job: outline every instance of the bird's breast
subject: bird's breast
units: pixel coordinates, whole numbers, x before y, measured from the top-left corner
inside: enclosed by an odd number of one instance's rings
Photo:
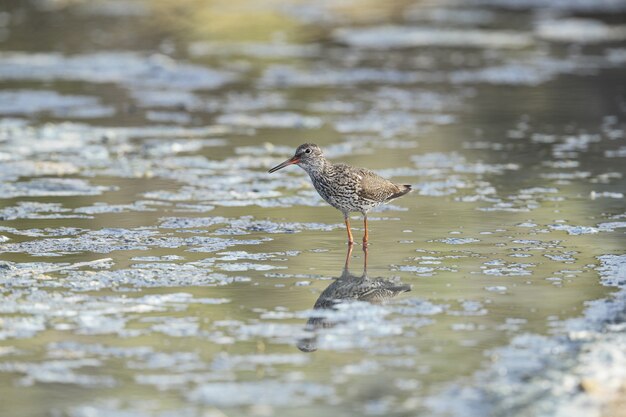
[[[336,173],[327,173],[324,175],[311,175],[312,182],[319,195],[328,203],[332,206],[344,212],[361,211],[371,208],[360,196],[359,192],[360,190],[358,178],[356,178]]]

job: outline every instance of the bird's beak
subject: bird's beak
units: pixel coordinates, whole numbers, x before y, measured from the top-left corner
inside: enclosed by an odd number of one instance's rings
[[[267,172],[272,173],[285,167],[293,164],[297,164],[300,160],[300,156],[296,155],[291,158],[274,167]]]

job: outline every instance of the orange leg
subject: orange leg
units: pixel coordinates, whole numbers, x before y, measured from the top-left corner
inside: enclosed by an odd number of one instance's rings
[[[350,259],[352,254],[353,249],[353,245],[349,245],[348,247],[348,251],[346,257],[344,268],[344,271],[348,272],[347,271],[349,268]]]
[[[346,215],[345,217],[345,224],[347,229],[348,237],[348,244],[351,245],[354,243],[353,235],[352,235],[350,227],[349,219]]]
[[[367,246],[368,242],[368,228],[367,215],[364,215],[364,225],[365,231],[363,239],[363,246]]]

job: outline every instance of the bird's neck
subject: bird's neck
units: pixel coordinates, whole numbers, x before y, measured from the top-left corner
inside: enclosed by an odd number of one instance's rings
[[[309,162],[305,165],[300,166],[309,174],[310,178],[318,178],[324,176],[328,170],[332,169],[332,163],[325,158],[321,157]]]

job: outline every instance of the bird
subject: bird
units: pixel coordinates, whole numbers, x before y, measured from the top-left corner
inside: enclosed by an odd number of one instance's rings
[[[298,340],[297,347],[304,352],[312,352],[317,350],[317,334],[319,330],[331,328],[339,324],[337,320],[333,320],[327,312],[337,310],[341,304],[353,302],[367,302],[373,304],[383,304],[402,293],[411,291],[411,286],[393,279],[379,278],[369,278],[367,271],[367,251],[365,251],[364,268],[361,276],[352,274],[349,270],[349,261],[352,251],[352,246],[348,246],[348,251],[345,264],[341,275],[337,278],[320,294],[313,307],[314,312],[305,325],[305,330],[309,335]]]
[[[350,226],[349,217],[350,212],[359,212],[363,215],[365,232],[363,238],[363,246],[367,246],[369,238],[368,232],[367,213],[374,208],[404,195],[411,191],[411,185],[400,185],[382,177],[369,169],[355,167],[344,164],[336,164],[326,159],[322,151],[318,145],[311,143],[304,143],[297,148],[293,157],[272,168],[267,172],[272,173],[291,165],[297,165],[308,173],[314,187],[321,197],[329,204],[343,213],[348,236],[348,245],[353,245],[354,241]]]

